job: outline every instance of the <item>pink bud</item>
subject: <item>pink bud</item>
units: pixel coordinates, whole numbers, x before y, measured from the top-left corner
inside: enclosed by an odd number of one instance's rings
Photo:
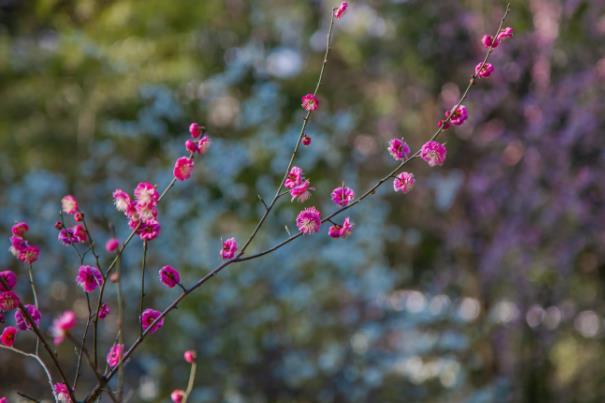
[[[199,123],[194,122],[192,123],[191,123],[189,127],[189,131],[192,137],[196,138],[205,133],[205,127],[198,124]]]
[[[116,238],[110,238],[105,244],[105,248],[108,253],[112,253],[116,251],[119,247],[120,243],[118,239]]]
[[[186,350],[184,354],[184,358],[187,363],[193,364],[197,359],[197,355],[195,350]]]
[[[174,390],[171,394],[171,399],[173,403],[182,403],[185,397],[185,393],[183,390],[177,389],[178,390]]]

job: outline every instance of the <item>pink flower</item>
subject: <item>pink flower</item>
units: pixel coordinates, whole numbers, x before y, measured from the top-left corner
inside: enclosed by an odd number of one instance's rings
[[[193,364],[197,359],[197,354],[195,350],[188,350],[184,352],[184,360],[188,363]]]
[[[173,403],[182,403],[185,397],[185,393],[184,391],[180,389],[175,389],[171,394],[171,399]]]
[[[88,235],[84,225],[80,224],[78,224],[73,227],[72,228],[73,234],[76,239],[79,243],[86,243],[88,240]]]
[[[211,144],[211,141],[209,137],[205,135],[199,140],[198,145],[198,147],[200,155],[202,155],[207,151]]]
[[[151,206],[155,206],[159,198],[159,193],[155,186],[147,182],[141,182],[135,187],[134,192],[135,199],[138,205]]]
[[[185,143],[185,148],[189,153],[194,154],[199,153],[200,149],[199,148],[199,143],[190,139],[187,139]]]
[[[13,346],[15,341],[17,330],[17,329],[11,326],[7,326],[3,331],[0,337],[0,340],[2,344],[6,346],[11,347]]]
[[[84,214],[80,211],[77,211],[73,216],[75,221],[78,222],[82,222],[84,218]]]
[[[501,30],[497,36],[497,39],[501,41],[508,39],[513,37],[513,29],[510,27],[506,27],[502,31]]]
[[[293,167],[292,167],[285,180],[284,185],[287,189],[291,189],[299,184],[300,184],[303,179],[303,171],[300,167],[295,166]]]
[[[407,172],[402,172],[394,179],[393,186],[394,190],[397,192],[399,191],[405,194],[412,190],[415,184],[415,178],[414,174]]]
[[[51,331],[52,336],[53,334],[53,340],[54,344],[58,345],[63,342],[67,334],[71,329],[75,327],[76,323],[76,314],[72,311],[66,311],[55,319],[52,326]]]
[[[131,205],[131,198],[127,193],[120,189],[116,189],[113,193],[114,204],[117,210],[123,213],[126,213]]]
[[[157,220],[158,212],[157,208],[155,204],[136,204],[135,209],[137,218],[143,222],[148,222],[152,221]]]
[[[166,287],[171,288],[175,287],[176,285],[180,283],[180,275],[178,271],[171,266],[167,265],[161,268],[159,272],[160,280]]]
[[[331,194],[331,200],[336,204],[342,207],[347,206],[355,197],[355,192],[350,188],[345,186],[341,186],[334,189]]]
[[[394,138],[389,141],[388,151],[395,160],[399,161],[404,159],[410,154],[411,150],[409,146],[403,138]]]
[[[106,318],[109,314],[111,311],[110,307],[106,304],[104,302],[100,307],[98,313],[98,318],[102,320]]]
[[[105,248],[108,253],[112,253],[116,251],[119,248],[120,244],[119,240],[116,238],[110,238],[105,244]]]
[[[161,312],[150,308],[146,308],[143,312],[141,316],[141,324],[144,330],[150,327],[155,320],[161,316]],[[164,321],[163,317],[153,325],[149,331],[150,335],[156,332],[163,327]]]
[[[26,317],[20,309],[15,311],[14,317],[16,325],[21,331],[25,331],[32,328]],[[35,305],[27,304],[25,308],[29,316],[36,326],[39,327],[41,318],[41,314]]]
[[[439,166],[443,165],[447,155],[447,149],[443,144],[436,141],[429,141],[422,146],[421,151],[421,157],[430,167]]]
[[[72,403],[71,396],[70,398],[69,390],[67,385],[63,383],[56,383],[58,384],[54,384],[54,393],[55,395],[57,400],[62,403]]]
[[[106,360],[110,368],[116,367],[120,362],[122,359],[124,349],[124,345],[116,343],[117,344],[112,345],[107,355]]]
[[[198,137],[205,132],[205,130],[204,126],[202,126],[195,122],[192,122],[189,127],[189,131],[192,137],[196,138]]]
[[[0,403],[9,403],[9,401],[7,397],[0,397]]]
[[[308,93],[302,97],[302,107],[307,111],[314,111],[318,109],[319,105],[319,101],[317,97],[313,94],[312,93]]]
[[[23,222],[18,222],[12,226],[11,231],[14,236],[20,237],[22,238],[29,229],[29,227],[27,223]]]
[[[16,285],[17,277],[15,273],[9,270],[5,270],[5,271],[0,272],[0,291],[8,291],[12,290],[15,286]]]
[[[475,68],[475,76],[482,78],[486,78],[490,76],[493,73],[494,69],[493,65],[489,63],[479,63]]]
[[[60,232],[59,230],[58,239],[60,241],[66,245],[70,245],[75,244],[79,242],[74,233],[72,228],[63,228]]]
[[[161,228],[160,222],[153,220],[147,222],[141,223],[137,232],[139,236],[142,240],[150,241],[155,239],[159,236]]]
[[[19,254],[18,258],[21,262],[29,264],[32,264],[38,260],[39,256],[40,250],[37,246],[31,245],[26,248]]]
[[[236,253],[238,248],[238,244],[236,239],[232,237],[224,241],[223,244],[221,251],[219,253],[221,257],[222,258],[226,260],[231,259],[235,256]]]
[[[72,195],[65,195],[61,200],[62,208],[63,212],[70,215],[76,213],[78,210],[78,204],[76,198]]]
[[[296,224],[299,230],[304,234],[309,234],[318,232],[320,228],[321,224],[321,212],[314,207],[310,207],[301,211],[298,215],[296,219]]]
[[[482,44],[487,48],[497,48],[499,45],[499,40],[497,39],[492,38],[492,36],[490,35],[484,35],[482,38]]]
[[[311,191],[314,189],[310,187],[310,180],[305,180],[290,189],[291,201],[297,200],[303,202],[309,199],[311,195]]]
[[[450,118],[450,121],[452,125],[458,126],[462,125],[468,118],[468,113],[467,109],[464,105],[460,105],[452,112],[451,113],[451,118],[450,115],[450,111],[446,111],[446,118]]]
[[[346,1],[342,1],[338,8],[334,11],[334,15],[336,19],[340,19],[344,14],[346,11],[348,7],[348,3]]]
[[[350,217],[346,217],[344,220],[342,225],[335,224],[330,227],[328,233],[330,237],[335,238],[340,238],[344,239],[348,237],[352,233],[353,225],[350,221]]]
[[[181,157],[176,160],[174,167],[173,172],[175,178],[180,181],[184,181],[190,178],[191,176],[194,165],[193,159],[186,157]]]
[[[79,267],[79,271],[76,277],[76,281],[82,288],[87,294],[95,290],[103,284],[103,277],[101,273],[98,268],[92,266],[84,265]]]
[[[19,306],[20,301],[18,297],[14,292],[10,291],[0,291],[0,312],[7,312],[11,311],[15,309]]]

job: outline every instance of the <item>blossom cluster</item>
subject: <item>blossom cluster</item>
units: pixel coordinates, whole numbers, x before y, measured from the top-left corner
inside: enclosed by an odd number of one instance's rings
[[[33,264],[39,258],[40,249],[36,246],[31,244],[25,239],[25,235],[29,230],[29,226],[24,222],[20,222],[12,226],[11,230],[12,234],[10,241],[11,245],[9,251],[21,262],[29,264]]]

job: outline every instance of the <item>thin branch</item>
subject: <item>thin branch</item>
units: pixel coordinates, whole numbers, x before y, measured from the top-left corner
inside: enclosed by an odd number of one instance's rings
[[[197,363],[194,361],[191,366],[190,373],[187,386],[185,393],[185,396],[182,403],[186,403],[188,400],[190,396],[193,389],[195,380]]]
[[[0,348],[8,350],[33,359],[37,361],[42,368],[46,375],[51,392],[52,393],[54,389],[53,386],[53,381],[50,372],[40,357],[36,354],[28,353],[22,350],[12,347],[7,346],[0,344]]]
[[[29,281],[32,292],[35,307],[39,310],[39,304],[38,300],[37,291],[33,274],[33,268],[31,262],[28,266],[28,273]],[[39,341],[40,340],[36,339],[35,352],[36,356],[37,355],[39,354]]]
[[[141,266],[141,285],[140,290],[141,292],[140,297],[138,322],[139,320],[139,335],[141,335],[143,331],[143,327],[142,318],[144,304],[145,290],[145,276],[146,262],[148,247],[148,242],[144,240],[143,247],[143,254]]]

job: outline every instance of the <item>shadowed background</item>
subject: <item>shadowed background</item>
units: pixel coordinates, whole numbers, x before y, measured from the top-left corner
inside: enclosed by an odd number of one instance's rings
[[[181,356],[184,349],[196,348],[200,363],[192,402],[604,402],[605,229],[604,78],[605,1],[599,0],[514,0],[509,22],[517,35],[494,53],[495,75],[476,86],[467,104],[471,117],[465,126],[447,132],[448,160],[442,169],[430,169],[416,160],[410,166],[418,181],[410,195],[394,194],[389,183],[372,198],[349,212],[356,229],[348,240],[330,241],[326,232],[302,239],[263,259],[230,267],[189,298],[125,369],[129,401],[167,401],[171,389],[185,387],[188,369]],[[300,96],[312,90],[319,70],[332,1],[240,0],[0,1],[0,225],[5,246],[0,248],[0,265],[19,272],[21,296],[30,303],[24,268],[8,253],[10,225],[24,219],[43,254],[34,268],[41,293],[44,329],[58,312],[70,308],[86,317],[86,301],[73,280],[80,261],[71,249],[58,244],[54,227],[61,196],[76,194],[100,245],[111,235],[112,223],[119,238],[128,235],[127,222],[111,205],[111,192],[118,186],[130,192],[140,180],[164,185],[170,180],[173,161],[182,154],[189,121],[205,123],[214,142],[188,182],[177,186],[160,209],[162,236],[150,245],[148,305],[160,309],[178,293],[160,286],[156,272],[165,263],[179,268],[188,285],[218,263],[221,237],[245,238],[262,212],[257,193],[269,199],[285,168],[302,119]],[[308,204],[330,211],[329,191],[344,181],[360,193],[395,165],[386,152],[387,140],[403,135],[415,150],[432,132],[443,111],[455,103],[483,52],[479,38],[494,31],[503,11],[503,2],[474,0],[351,1],[349,13],[337,25],[333,48],[320,95],[321,107],[308,128],[313,144],[302,150],[297,164],[305,169],[317,190]],[[37,397],[49,397],[41,372],[35,363],[0,350],[0,396],[22,391]],[[252,247],[256,251],[286,237],[301,206],[284,201]],[[122,282],[129,295],[137,295],[142,245],[137,240],[124,256]],[[108,293],[113,311],[105,322],[102,354],[111,346],[116,325],[115,286]],[[127,344],[133,341],[139,299],[127,299]],[[63,362],[73,362],[73,349],[66,345],[58,349]],[[26,349],[33,341],[20,335],[17,344]],[[92,386],[95,378],[87,372],[82,385]]]

